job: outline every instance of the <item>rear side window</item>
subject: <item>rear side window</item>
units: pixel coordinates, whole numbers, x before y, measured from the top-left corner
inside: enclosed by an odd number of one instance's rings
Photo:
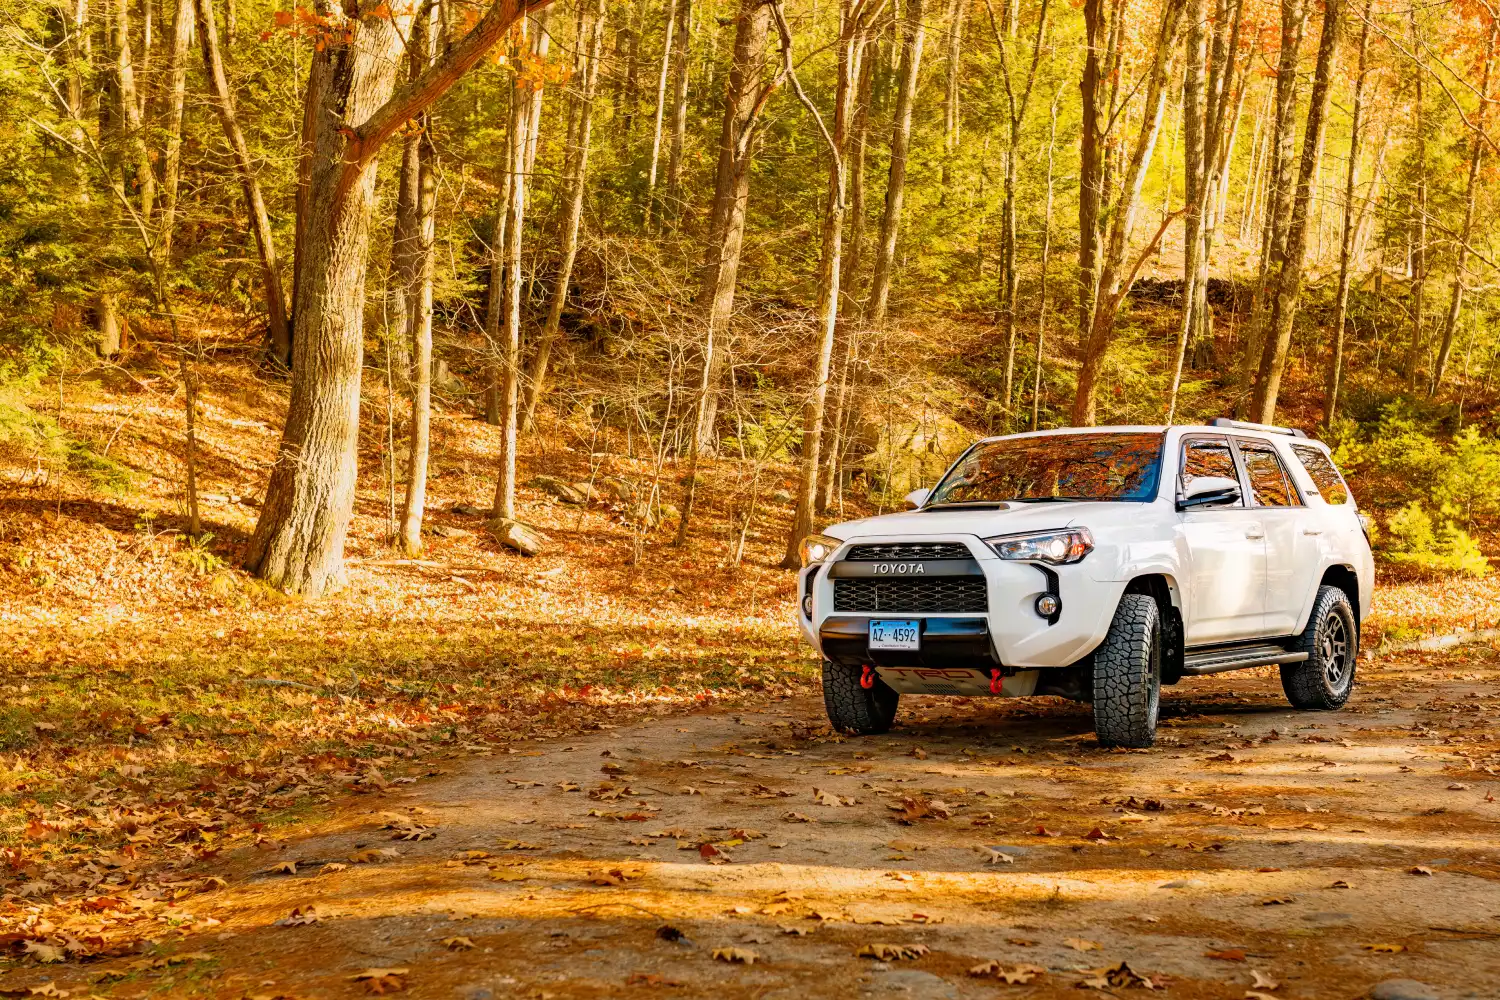
[[[1207,477],[1220,477],[1238,482],[1238,476],[1227,440],[1203,439],[1190,439],[1184,446],[1181,480],[1181,489],[1186,491],[1196,479]]]
[[[1325,502],[1332,505],[1341,505],[1349,502],[1349,491],[1341,475],[1329,457],[1319,449],[1306,445],[1293,445],[1292,449],[1314,483]]]
[[[1262,507],[1286,507],[1299,505],[1299,497],[1289,483],[1274,448],[1261,442],[1237,440],[1250,484],[1255,505]]]

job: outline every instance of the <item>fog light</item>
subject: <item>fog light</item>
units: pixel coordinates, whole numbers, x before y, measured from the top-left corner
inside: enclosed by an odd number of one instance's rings
[[[804,616],[810,619],[812,615],[812,596],[809,594],[802,598],[801,606]]]
[[[1038,597],[1035,603],[1035,609],[1038,615],[1044,618],[1051,618],[1059,613],[1061,608],[1060,599],[1053,593],[1044,593]]]

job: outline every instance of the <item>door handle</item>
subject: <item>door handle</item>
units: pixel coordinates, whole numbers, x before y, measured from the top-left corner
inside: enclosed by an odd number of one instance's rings
[[[1255,540],[1263,539],[1265,536],[1263,530],[1256,528],[1251,528],[1246,530],[1245,535],[1246,539]]]
[[[1304,528],[1302,532],[1304,535],[1311,536],[1316,536],[1322,534],[1322,529]]]

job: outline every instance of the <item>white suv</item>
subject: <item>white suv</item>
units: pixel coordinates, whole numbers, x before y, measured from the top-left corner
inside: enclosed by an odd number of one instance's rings
[[[1078,428],[984,439],[968,449],[932,488],[909,495],[914,510],[839,524],[803,541],[798,624],[823,658],[823,686],[829,719],[840,730],[863,734],[887,731],[903,694],[1062,696],[1091,701],[1101,744],[1143,748],[1154,741],[1161,685],[1190,676],[1279,663],[1286,697],[1299,709],[1337,709],[1353,690],[1361,621],[1369,611],[1374,569],[1362,517],[1326,446],[1295,430],[1218,419],[1207,426]]]

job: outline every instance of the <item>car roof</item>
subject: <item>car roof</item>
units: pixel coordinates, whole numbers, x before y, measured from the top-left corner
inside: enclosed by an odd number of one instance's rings
[[[1255,437],[1265,440],[1283,440],[1315,444],[1326,450],[1327,446],[1312,437],[1297,437],[1277,431],[1259,429],[1251,427],[1173,424],[1175,425],[1109,425],[1059,428],[985,437],[979,443],[1021,438],[1075,435],[1089,433],[1152,433],[1157,434],[1174,431],[1181,435],[1187,433],[1231,434]]]

